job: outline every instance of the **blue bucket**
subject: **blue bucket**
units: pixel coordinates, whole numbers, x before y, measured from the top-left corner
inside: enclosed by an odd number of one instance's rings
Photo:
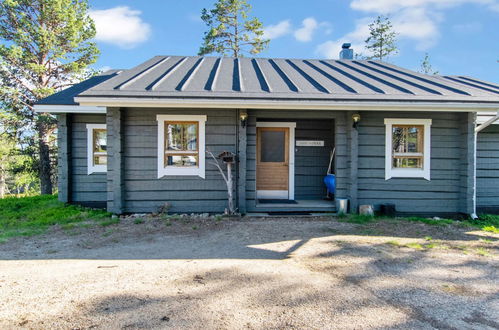
[[[327,174],[324,178],[324,182],[327,188],[329,193],[333,194],[335,193],[336,183],[336,179],[334,174]]]

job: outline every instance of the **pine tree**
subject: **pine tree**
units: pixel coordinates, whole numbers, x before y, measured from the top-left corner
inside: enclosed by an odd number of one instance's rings
[[[218,0],[214,8],[209,10],[203,8],[201,18],[210,29],[204,34],[203,42],[198,54],[203,55],[213,53],[217,53],[226,56],[241,57],[244,53],[257,54],[267,48],[270,40],[263,39],[263,26],[259,19],[256,18],[248,19],[248,14],[252,7],[244,0]]]
[[[381,61],[391,55],[395,55],[398,53],[398,49],[396,45],[396,37],[397,33],[393,30],[393,26],[388,17],[382,16],[378,16],[375,21],[370,24],[369,27],[370,35],[365,41],[366,47],[373,55],[367,57],[367,59],[377,59]]]
[[[430,62],[430,58],[428,53],[425,53],[425,56],[421,62],[420,72],[425,74],[434,75],[438,75],[439,73],[438,71],[433,69],[433,67]]]
[[[27,134],[34,140],[33,146],[38,152],[39,174],[42,195],[52,193],[52,178],[51,149],[53,145],[53,133],[56,129],[54,116],[44,113],[35,113],[33,106],[36,101],[68,86],[84,77],[87,72],[87,67],[95,62],[99,53],[95,43],[89,40],[95,37],[95,26],[88,14],[88,0],[2,0],[0,4],[0,71],[0,101],[4,111],[12,112],[23,124],[24,129],[34,129],[36,133]]]

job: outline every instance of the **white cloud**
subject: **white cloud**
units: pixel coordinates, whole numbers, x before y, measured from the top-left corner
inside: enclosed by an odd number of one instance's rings
[[[355,53],[362,53],[364,56],[369,54],[364,47],[364,40],[368,37],[369,33],[369,29],[368,24],[372,20],[368,18],[364,18],[356,21],[356,26],[354,30],[348,33],[342,37],[336,40],[327,41],[317,46],[316,53],[324,57],[334,59],[338,58],[340,52],[342,48],[343,43],[350,43],[352,44],[351,48],[353,49]]]
[[[398,33],[398,37],[402,39],[410,39],[415,41],[415,49],[422,51],[427,50],[436,44],[440,36],[437,24],[441,19],[441,17],[435,13],[431,16],[425,8],[415,8],[413,9],[409,9],[403,10],[393,17],[393,29]]]
[[[375,0],[377,1],[369,0],[353,0],[350,5],[352,9],[369,12],[373,12],[387,14],[400,10],[409,8],[433,6],[439,9],[458,6],[467,3],[474,4],[487,5],[493,8],[498,5],[497,0]]]
[[[151,33],[151,29],[150,25],[144,22],[140,16],[141,12],[137,10],[133,10],[126,6],[119,6],[113,8],[102,10],[91,10],[89,14],[95,22],[97,33],[96,40],[117,45],[123,48],[132,48],[141,43],[147,41]]]
[[[414,49],[421,51],[427,50],[436,44],[440,37],[439,24],[444,18],[445,9],[464,4],[473,4],[482,5],[491,10],[495,10],[499,12],[499,0],[351,0],[350,5],[352,9],[378,15],[380,14],[389,15],[395,31],[398,33],[397,38],[414,41]],[[364,40],[368,37],[369,31],[368,24],[374,20],[375,16],[368,16],[356,21],[355,29],[337,40],[330,40],[318,46],[316,52],[321,55],[331,58],[337,58],[343,42],[351,42],[355,52],[367,54],[364,45]],[[480,27],[463,25],[454,29],[480,29]]]
[[[264,28],[264,33],[263,37],[267,39],[275,39],[291,33],[291,25],[290,20],[284,20],[274,25],[270,25]]]
[[[302,22],[302,27],[296,30],[294,33],[295,38],[299,41],[303,42],[307,42],[312,40],[312,37],[315,30],[319,27],[319,23],[312,17],[307,17],[309,18],[305,18]]]

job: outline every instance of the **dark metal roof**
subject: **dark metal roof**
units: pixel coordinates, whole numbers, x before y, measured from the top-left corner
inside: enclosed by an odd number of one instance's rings
[[[77,97],[114,97],[163,98],[239,99],[288,100],[405,101],[499,103],[499,85],[461,76],[434,76],[421,74],[379,61],[357,60],[318,60],[211,57],[184,56],[157,56],[131,69],[123,71],[81,92]]]
[[[110,70],[103,73],[93,77],[81,82],[61,91],[51,95],[37,102],[38,105],[77,105],[73,98],[78,95],[84,91],[101,83],[108,79],[113,77],[117,74],[118,70]]]

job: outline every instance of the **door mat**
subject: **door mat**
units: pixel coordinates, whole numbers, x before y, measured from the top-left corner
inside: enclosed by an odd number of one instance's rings
[[[294,200],[276,199],[258,199],[258,203],[263,204],[296,204],[298,203]]]

